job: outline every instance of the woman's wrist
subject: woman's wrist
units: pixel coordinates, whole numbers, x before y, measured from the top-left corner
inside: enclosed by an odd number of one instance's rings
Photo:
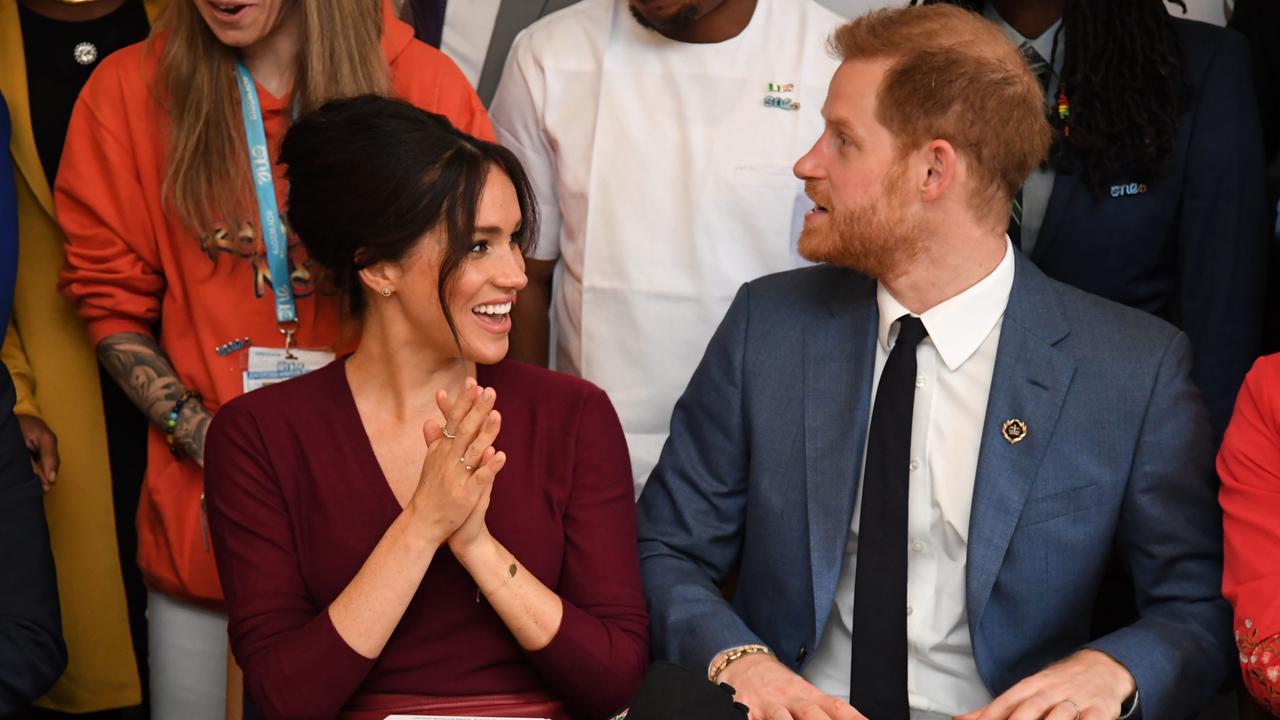
[[[451,550],[459,562],[472,578],[483,595],[488,595],[503,586],[509,580],[509,568],[515,562],[513,557],[486,531],[464,545],[451,545]]]
[[[429,510],[423,507],[416,496],[409,501],[400,515],[407,521],[408,533],[407,537],[414,544],[416,548],[433,553],[448,540],[448,530],[438,526]]]

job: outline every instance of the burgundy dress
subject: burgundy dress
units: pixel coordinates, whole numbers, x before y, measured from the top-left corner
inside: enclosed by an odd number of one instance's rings
[[[441,546],[394,633],[377,659],[362,658],[337,634],[326,608],[350,582],[401,509],[376,460],[340,360],[308,375],[242,396],[219,410],[207,436],[206,493],[214,549],[229,612],[231,642],[253,703],[268,718],[331,718],[371,694],[465,697],[517,692],[563,701],[578,718],[604,718],[621,708],[639,685],[648,662],[648,622],[640,583],[631,477],[626,445],[617,416],[603,391],[579,379],[511,361],[478,368],[478,383],[495,388],[504,426],[495,445],[509,457],[496,481],[486,519],[491,533],[564,602],[563,623],[550,645],[536,652],[523,651],[489,604],[476,601],[476,585],[446,547]]]

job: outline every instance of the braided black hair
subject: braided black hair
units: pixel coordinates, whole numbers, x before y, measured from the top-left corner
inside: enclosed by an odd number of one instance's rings
[[[1164,0],[1067,0],[1060,32],[1066,35],[1065,55],[1059,85],[1068,98],[1069,119],[1059,117],[1057,98],[1052,98],[1049,118],[1056,135],[1047,163],[1058,173],[1069,174],[1079,171],[1085,184],[1098,197],[1111,184],[1124,181],[1154,182],[1174,148],[1179,117],[1190,101],[1182,49]],[[924,4],[947,2],[981,12],[984,0],[924,0]],[[1183,0],[1168,0],[1187,12]]]

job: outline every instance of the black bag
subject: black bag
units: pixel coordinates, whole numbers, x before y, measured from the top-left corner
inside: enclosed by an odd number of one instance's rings
[[[748,720],[747,707],[733,701],[733,688],[726,684],[714,685],[702,676],[670,662],[658,661],[650,667],[639,690],[632,698],[629,711],[619,717],[628,720]]]

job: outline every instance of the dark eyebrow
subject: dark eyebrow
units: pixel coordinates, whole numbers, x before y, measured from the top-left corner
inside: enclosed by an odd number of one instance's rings
[[[476,235],[500,235],[504,234],[504,230],[497,226],[477,226],[474,231]]]

